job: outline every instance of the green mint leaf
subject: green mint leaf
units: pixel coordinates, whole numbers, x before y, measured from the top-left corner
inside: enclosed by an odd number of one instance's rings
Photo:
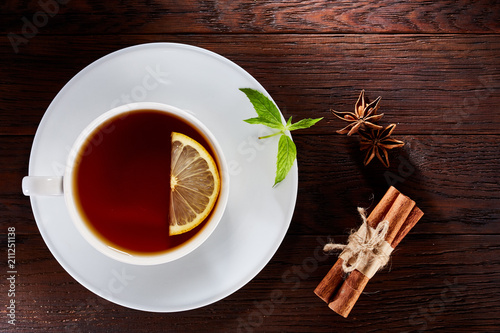
[[[299,129],[303,129],[311,127],[319,121],[323,119],[324,118],[320,118],[310,119],[312,118],[303,119],[293,124],[289,125],[290,122],[291,124],[291,116],[288,124],[287,122],[286,130],[287,128],[290,132],[291,131]]]
[[[292,167],[297,155],[296,146],[290,137],[284,133],[286,130],[290,131],[307,128],[312,126],[323,118],[310,119],[304,119],[292,124],[292,117],[289,118],[284,126],[282,122],[281,114],[275,104],[263,94],[256,90],[249,88],[239,88],[249,99],[257,113],[258,117],[250,118],[244,121],[250,124],[259,124],[267,126],[276,129],[280,131],[258,138],[263,139],[278,135],[281,135],[278,145],[278,154],[277,158],[275,183],[273,187],[285,179]]]
[[[267,126],[271,128],[276,128],[281,130],[283,129],[283,125],[280,123],[281,124],[277,124],[274,122],[269,122],[269,120],[265,118],[257,117],[253,118],[251,118],[244,120],[244,121],[250,124],[261,124]]]
[[[293,165],[297,155],[296,147],[294,143],[290,137],[284,134],[280,138],[278,147],[277,166],[275,181],[273,187],[282,181],[283,181]]]
[[[282,123],[281,115],[278,109],[272,101],[263,94],[256,90],[249,88],[240,88],[240,92],[241,91],[246,94],[246,95],[254,107],[254,108],[258,115],[257,119],[260,119],[264,125],[269,126],[268,124],[273,124],[273,128],[285,129]],[[255,117],[250,119],[256,119]]]

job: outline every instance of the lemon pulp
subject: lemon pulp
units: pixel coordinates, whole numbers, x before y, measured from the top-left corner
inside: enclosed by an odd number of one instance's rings
[[[181,133],[173,132],[171,139],[172,144],[171,153],[171,172],[170,185],[171,189],[170,204],[170,235],[176,235],[184,233],[193,229],[205,220],[212,210],[216,202],[220,188],[220,179],[217,166],[213,158],[207,150],[197,141]]]

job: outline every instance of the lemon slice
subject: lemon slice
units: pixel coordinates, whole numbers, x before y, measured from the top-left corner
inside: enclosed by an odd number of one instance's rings
[[[171,173],[170,184],[171,188],[170,205],[170,235],[176,235],[184,233],[191,230],[200,224],[209,215],[215,204],[220,190],[220,180],[218,170],[215,161],[205,148],[199,143],[193,139],[181,133],[173,132],[171,139],[172,143],[171,162]]]

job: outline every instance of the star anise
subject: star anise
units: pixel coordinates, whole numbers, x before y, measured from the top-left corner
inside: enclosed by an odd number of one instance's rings
[[[364,162],[365,166],[369,164],[372,159],[376,156],[383,163],[385,167],[389,167],[389,161],[388,154],[387,150],[403,146],[405,142],[390,138],[390,136],[395,128],[397,124],[391,124],[384,129],[371,129],[368,131],[360,131],[359,134],[361,138],[361,150],[368,150],[365,157]]]
[[[366,127],[374,129],[382,129],[383,127],[375,124],[372,122],[376,122],[382,118],[383,114],[376,114],[379,107],[379,103],[381,99],[380,95],[377,99],[376,98],[373,102],[369,103],[364,94],[364,90],[362,90],[358,99],[355,106],[355,112],[340,112],[331,110],[333,114],[342,120],[350,122],[350,124],[336,132],[340,134],[345,134],[345,132],[349,136],[357,132],[361,129],[367,129]]]

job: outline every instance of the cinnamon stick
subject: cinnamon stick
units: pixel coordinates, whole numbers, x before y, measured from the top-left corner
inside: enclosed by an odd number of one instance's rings
[[[395,237],[415,206],[415,202],[409,198],[400,193],[391,207],[384,218],[384,220],[389,221],[389,229],[385,239],[391,245]]]
[[[384,218],[394,203],[399,194],[401,194],[394,186],[390,186],[390,187],[379,202],[375,207],[367,218],[367,222],[370,227],[376,228],[379,223],[384,220]]]
[[[415,206],[412,210],[408,217],[401,227],[398,233],[391,244],[391,245],[394,249],[409,232],[411,230],[424,214],[419,208]]]
[[[356,269],[350,273],[348,277],[344,282],[338,292],[335,296],[333,301],[328,304],[329,308],[346,318],[356,303],[359,297],[370,279]]]
[[[349,277],[344,283],[338,292],[333,302],[328,303],[330,308],[341,315],[346,318],[354,306],[370,279],[355,269],[349,276]],[[390,247],[395,248],[424,214],[418,207],[414,206],[406,219],[400,228],[396,236],[392,242]]]
[[[330,303],[332,296],[336,294],[342,283],[344,279],[344,273],[342,267],[343,263],[343,259],[339,258],[336,262],[314,291],[315,294],[327,303]]]
[[[347,317],[369,280],[370,279],[357,270],[354,270],[346,279],[333,299],[329,304],[330,308],[342,316]],[[385,241],[392,245],[393,241],[415,206],[415,202],[409,198],[399,193],[398,193],[396,198],[383,218],[378,221],[385,220],[389,222],[389,226]],[[378,223],[375,219],[374,223]]]
[[[333,297],[337,292],[344,280],[344,273],[342,269],[343,259],[339,258],[330,270],[323,280],[322,280],[314,291],[315,294],[327,303],[330,303]],[[400,193],[395,187],[391,186],[367,218],[367,222],[370,227],[376,228],[386,215]]]

